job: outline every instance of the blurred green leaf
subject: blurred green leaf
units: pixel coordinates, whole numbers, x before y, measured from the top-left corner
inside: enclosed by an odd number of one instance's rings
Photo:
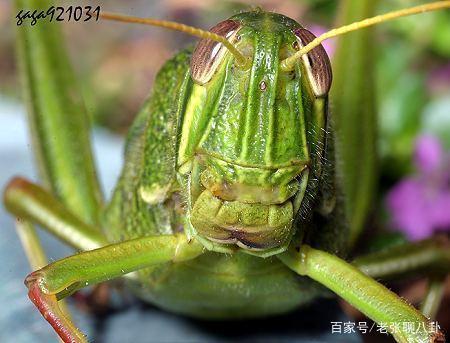
[[[354,243],[366,222],[367,216],[373,205],[376,182],[376,134],[377,130],[375,104],[375,86],[373,45],[374,40],[373,29],[366,29],[342,36],[338,39],[336,52],[333,60],[334,79],[331,94],[331,106],[336,132],[336,147],[338,159],[336,165],[338,176],[342,181],[342,189],[345,199],[345,208],[350,227],[350,242]],[[350,23],[374,15],[376,1],[370,0],[343,0],[341,4],[339,15],[339,24]]]
[[[430,134],[439,138],[442,142],[448,151],[450,148],[450,92],[445,96],[441,97],[435,100],[426,107],[423,114],[422,133]]]
[[[96,174],[90,142],[90,126],[89,117],[82,98],[79,93],[76,78],[63,44],[64,38],[61,32],[60,23],[41,20],[32,26],[29,20],[17,27],[18,58],[20,63],[24,94],[28,107],[28,119],[31,130],[33,145],[37,159],[41,178],[60,200],[76,214],[90,223],[97,223],[102,197]],[[55,4],[50,0],[15,0],[16,11],[33,9],[45,11]]]
[[[412,72],[414,64],[420,51],[403,39],[395,39],[380,49],[377,66],[377,84],[379,115],[380,138],[379,142],[380,154],[383,164],[383,172],[389,174],[391,179],[400,177],[410,169],[411,163],[410,159],[414,144],[414,140],[420,128],[422,111],[429,98],[425,86],[426,76],[419,70]]]

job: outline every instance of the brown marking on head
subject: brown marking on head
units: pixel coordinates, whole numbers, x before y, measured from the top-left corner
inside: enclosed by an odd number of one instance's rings
[[[330,60],[325,50],[321,44],[309,52],[301,57],[304,66],[307,72],[307,76],[311,85],[313,93],[317,97],[325,96],[330,90],[332,79],[332,72]],[[295,35],[297,36],[300,47],[304,47],[317,37],[309,31],[303,28],[299,28],[294,30]]]
[[[202,85],[206,83],[210,80],[220,64],[227,51],[226,47],[221,43],[208,39],[201,39],[197,45],[192,55],[191,60],[190,69],[193,80]],[[225,20],[213,27],[210,31],[217,34],[225,37],[232,42],[236,39],[236,33],[240,25],[237,21],[231,20]]]

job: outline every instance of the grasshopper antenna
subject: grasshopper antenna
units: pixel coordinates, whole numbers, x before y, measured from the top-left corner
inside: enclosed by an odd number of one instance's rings
[[[99,14],[102,19],[130,23],[149,25],[166,28],[182,32],[202,38],[210,39],[223,44],[236,58],[238,65],[243,66],[247,65],[247,59],[238,51],[236,47],[232,44],[224,37],[209,31],[203,30],[198,28],[175,22],[150,18],[143,18],[106,12],[103,12]]]
[[[406,16],[448,8],[450,8],[450,1],[439,1],[430,3],[409,8],[387,13],[370,18],[337,28],[331,30],[319,36],[291,56],[281,61],[280,68],[284,71],[290,71],[293,69],[296,62],[302,56],[321,44],[324,40],[348,33],[354,31],[371,26],[394,19]]]

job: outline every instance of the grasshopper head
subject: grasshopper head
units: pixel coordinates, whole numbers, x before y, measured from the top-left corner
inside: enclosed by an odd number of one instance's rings
[[[215,26],[211,31],[226,37],[249,61],[246,65],[239,65],[233,55],[221,44],[208,39],[201,40],[192,54],[190,69],[191,79],[188,96],[184,105],[178,149],[178,173],[186,178],[186,190],[189,195],[189,219],[192,226],[199,235],[212,241],[227,244],[236,244],[246,250],[262,250],[286,247],[295,231],[294,220],[304,204],[305,194],[314,195],[321,173],[326,135],[327,96],[331,83],[331,69],[329,60],[322,46],[317,47],[298,61],[292,71],[281,71],[280,61],[292,55],[315,37],[293,20],[282,15],[260,11],[239,14]]]
[[[373,17],[331,30],[317,38],[293,20],[279,14],[256,11],[238,14],[207,31],[174,22],[149,18],[140,18],[104,12],[99,15],[104,19],[163,27],[187,33],[202,38],[192,55],[189,81],[185,78],[179,90],[180,95],[175,107],[179,116],[177,140],[173,147],[177,150],[176,170],[187,197],[188,229],[196,231],[199,237],[224,244],[236,244],[246,250],[265,250],[260,256],[267,256],[285,249],[296,230],[294,223],[299,213],[312,212],[310,200],[314,198],[321,180],[323,156],[326,150],[327,100],[332,78],[329,59],[320,43],[324,40],[397,18],[450,7],[450,1],[438,1]],[[157,184],[157,191],[143,188],[143,199],[152,205],[165,198],[172,185],[162,188]]]

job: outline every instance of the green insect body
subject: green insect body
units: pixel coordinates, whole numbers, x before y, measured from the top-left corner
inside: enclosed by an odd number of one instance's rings
[[[414,323],[423,329],[412,332],[388,329],[398,342],[444,342],[443,334],[429,330],[432,325],[427,317],[375,280],[414,273],[423,273],[438,280],[450,272],[449,244],[433,238],[416,244],[408,244],[358,258],[351,263],[344,261],[362,227],[369,197],[365,192],[373,186],[373,155],[354,152],[373,152],[373,114],[372,101],[363,101],[356,86],[367,80],[359,74],[352,75],[354,82],[347,86],[343,72],[336,73],[337,94],[345,89],[335,108],[341,113],[334,131],[328,111],[328,96],[332,79],[330,62],[321,44],[302,56],[302,50],[315,39],[313,34],[285,16],[258,10],[236,15],[210,29],[219,36],[213,40],[203,38],[195,48],[182,51],[164,65],[158,74],[151,94],[133,123],[127,138],[123,171],[109,204],[103,206],[90,148],[87,116],[74,89],[74,79],[67,58],[60,48],[61,37],[53,22],[18,29],[18,42],[35,150],[46,189],[21,178],[14,178],[6,188],[4,201],[7,209],[22,220],[16,225],[34,270],[25,280],[29,297],[65,342],[86,342],[85,338],[57,303],[65,297],[86,286],[123,276],[140,297],[165,309],[190,316],[211,319],[262,317],[286,312],[333,291],[377,323]],[[32,225],[38,224],[81,253],[48,264]],[[347,15],[371,15],[373,3],[344,1]],[[367,55],[352,54],[350,49],[337,51],[337,59],[364,67]],[[40,0],[15,0],[19,8],[44,8],[51,4]],[[357,171],[337,165],[340,156],[363,168]],[[359,129],[367,133],[367,148],[358,147]],[[450,7],[449,0],[428,5],[426,10]],[[369,35],[359,32],[356,41],[366,47]],[[428,296],[433,308],[440,297]]]
[[[250,71],[237,68],[234,56],[218,43],[208,40],[201,41],[193,54],[189,51],[181,52],[165,65],[157,77],[152,94],[131,128],[126,149],[126,162],[121,180],[114,194],[112,202],[104,215],[112,242],[152,234],[164,234],[182,231],[199,238],[211,252],[200,258],[176,265],[172,264],[140,272],[140,294],[173,311],[204,317],[252,317],[284,312],[310,300],[320,292],[308,279],[300,278],[274,258],[261,259],[244,253],[266,257],[285,251],[293,235],[307,237],[314,228],[311,219],[323,190],[322,173],[327,135],[327,93],[315,95],[304,64],[299,63],[294,72],[278,72],[279,61],[291,54],[303,43],[295,34],[295,30],[305,30],[296,22],[282,15],[258,11],[239,14],[213,28],[212,32],[227,33],[241,51],[246,51],[253,62]],[[342,251],[346,242],[336,237],[322,243],[320,235],[329,235],[327,225],[320,225],[314,235],[322,249]],[[232,258],[219,252],[230,252],[241,251]],[[321,222],[326,222],[334,215],[332,210]],[[330,63],[321,50],[323,60],[315,62]],[[195,286],[191,281],[195,273]]]

